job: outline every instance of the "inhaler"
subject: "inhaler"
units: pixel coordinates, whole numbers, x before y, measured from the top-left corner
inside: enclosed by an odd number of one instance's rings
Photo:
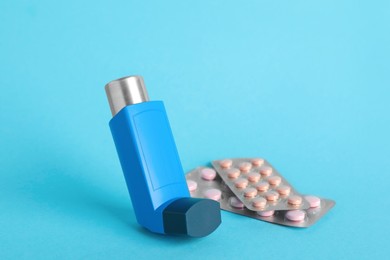
[[[109,82],[105,87],[113,118],[109,122],[110,127],[127,186],[138,223],[149,230],[156,233],[174,235],[185,235],[193,237],[202,237],[211,233],[221,224],[220,205],[216,200],[191,198],[188,189],[181,163],[164,106],[163,101],[150,101],[142,77],[138,76],[130,76]]]

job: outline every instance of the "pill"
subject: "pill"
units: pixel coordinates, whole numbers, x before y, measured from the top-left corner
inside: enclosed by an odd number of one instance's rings
[[[243,209],[244,208],[244,204],[236,197],[232,196],[234,197],[232,197],[228,200],[230,200],[230,205],[235,208]]]
[[[189,191],[195,191],[197,188],[197,184],[196,182],[191,180],[187,180],[187,184]]]
[[[239,169],[243,172],[247,172],[251,169],[252,165],[250,163],[246,162],[243,162],[239,164]]]
[[[293,195],[288,198],[288,203],[292,205],[300,205],[302,202],[302,197],[301,197],[297,195]]]
[[[311,208],[319,207],[321,203],[321,199],[315,196],[312,196],[311,195],[303,197],[307,200],[305,201],[308,201]]]
[[[260,184],[259,182],[256,186],[256,189],[260,192],[264,192],[268,190],[269,188],[269,184],[266,182],[261,182]]]
[[[265,166],[267,167],[262,167],[260,170],[260,174],[264,176],[268,176],[272,174],[273,170],[271,167]]]
[[[264,159],[260,158],[255,158],[251,160],[251,163],[255,166],[259,166],[263,165],[264,161]]]
[[[274,201],[278,200],[279,196],[280,195],[276,192],[274,191],[270,191],[268,192],[264,195],[267,200],[270,201]]]
[[[231,167],[232,165],[232,160],[228,159],[224,159],[225,160],[221,160],[219,163],[221,167],[226,169]]]
[[[287,195],[289,194],[291,190],[290,186],[285,185],[281,185],[277,190],[280,195]]]
[[[288,220],[296,222],[303,221],[305,217],[306,213],[304,211],[300,210],[291,210],[287,212],[285,216]]]
[[[221,193],[222,194],[220,190],[218,189],[209,189],[204,192],[204,195],[206,198],[218,201],[221,197]]]
[[[201,170],[201,177],[206,180],[214,180],[216,177],[216,171],[214,169],[208,168],[204,168],[202,169]]]
[[[260,216],[265,217],[269,217],[273,215],[274,215],[274,211],[272,210],[268,211],[259,211],[256,213]]]
[[[234,168],[230,169],[227,172],[227,176],[231,179],[235,179],[240,175],[240,171],[238,169]]]
[[[248,184],[248,181],[246,179],[242,178],[238,179],[233,183],[235,183],[235,187],[241,189],[246,188]]]
[[[263,208],[265,207],[267,202],[266,199],[265,199],[262,197],[258,197],[252,200],[252,205],[257,208]]]
[[[250,182],[257,182],[259,181],[261,176],[259,175],[261,174],[254,172],[250,172],[252,173],[249,173],[247,177]]]
[[[246,188],[244,191],[244,196],[248,198],[252,198],[256,196],[257,194],[257,190],[255,188],[249,187],[250,188]]]
[[[281,182],[281,177],[277,176],[272,176],[268,178],[269,185],[270,184],[273,186],[278,186]]]

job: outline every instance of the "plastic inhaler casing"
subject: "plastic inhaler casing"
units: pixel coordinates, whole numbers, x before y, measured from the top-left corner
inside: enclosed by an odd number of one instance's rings
[[[177,150],[163,103],[159,101],[149,101],[142,77],[136,76],[130,76],[110,82],[105,87],[113,117],[110,122],[110,127],[132,202],[134,211],[139,224],[153,232],[164,234],[185,235],[196,237],[206,236],[215,230],[221,222],[219,203],[212,200],[191,198],[188,189]]]

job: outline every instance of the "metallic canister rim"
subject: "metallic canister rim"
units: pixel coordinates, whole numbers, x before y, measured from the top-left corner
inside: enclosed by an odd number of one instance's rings
[[[126,77],[120,78],[112,81],[105,85],[105,89],[106,93],[109,103],[112,114],[114,116],[122,109],[126,106],[144,102],[149,101],[148,93],[147,93],[143,78],[140,76],[128,76]]]

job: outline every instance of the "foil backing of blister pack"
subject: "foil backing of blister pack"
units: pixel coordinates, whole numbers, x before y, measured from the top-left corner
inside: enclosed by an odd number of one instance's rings
[[[186,176],[187,184],[189,180],[190,181],[194,181],[197,185],[196,189],[194,190],[190,190],[191,197],[200,198],[209,198],[205,195],[209,190],[214,189],[219,190],[221,193],[221,199],[223,200],[225,195],[224,194],[229,191],[229,188],[224,184],[222,179],[217,175],[216,176],[213,180],[206,180],[201,177],[201,170],[204,169],[210,169],[207,167],[199,167],[187,173]],[[220,201],[222,200],[217,200]]]
[[[303,197],[270,163],[263,159],[259,158],[237,158],[233,159],[217,160],[212,162],[212,165],[224,182],[237,197],[241,201],[244,203],[247,208],[253,211],[287,210],[302,209],[306,209],[310,207],[308,202]],[[264,197],[267,201],[265,207],[253,207],[254,198]],[[258,189],[259,185],[270,183],[274,180],[279,180],[275,185],[269,185],[268,189],[264,191],[259,191]],[[301,198],[301,204],[290,204],[288,200],[294,196],[297,196]],[[257,193],[255,196],[251,197],[244,196],[247,189],[256,189]],[[242,179],[247,181],[248,179],[246,188],[237,188],[236,183]],[[289,193],[283,195],[279,193],[278,188],[285,187],[289,188]],[[273,201],[268,200],[267,196],[272,193],[278,193],[278,198]],[[231,179],[228,174],[238,170],[239,172],[239,176]],[[255,176],[255,178],[257,173],[260,177],[255,181],[249,181],[250,177]],[[224,167],[220,166],[230,160],[229,167]],[[243,171],[243,166],[250,166],[248,170]]]
[[[303,210],[305,213],[305,218],[301,221],[290,221],[285,216],[288,210],[274,211],[272,215],[267,217],[261,216],[258,214],[262,212],[252,211],[246,208],[243,203],[232,203],[232,200],[240,202],[235,195],[218,175],[213,180],[206,180],[201,177],[201,169],[208,169],[208,167],[199,167],[186,174],[187,181],[194,181],[197,185],[195,190],[190,191],[191,197],[202,198],[208,198],[205,194],[211,190],[218,190],[222,193],[218,200],[220,202],[220,206],[223,210],[263,221],[276,224],[287,226],[304,228],[312,225],[325,215],[335,204],[335,202],[331,200],[321,198],[321,203],[319,207]]]

